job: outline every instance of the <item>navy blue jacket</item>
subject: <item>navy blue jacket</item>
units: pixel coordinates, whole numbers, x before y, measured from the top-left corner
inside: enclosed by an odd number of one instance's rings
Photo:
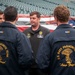
[[[32,59],[33,59],[31,46],[28,40],[25,35],[18,30],[15,25],[11,25],[13,24],[7,22],[3,22],[0,26],[0,75],[24,75],[24,71],[32,64]]]
[[[75,75],[75,29],[70,26],[71,25],[65,24],[61,24],[63,25],[59,25],[54,32],[51,33],[45,37],[40,46],[37,56],[37,61],[36,61],[38,65],[39,68],[45,71],[47,70],[49,73],[49,75]]]

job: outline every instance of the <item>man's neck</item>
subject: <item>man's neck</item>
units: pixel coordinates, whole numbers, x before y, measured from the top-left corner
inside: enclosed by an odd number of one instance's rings
[[[12,21],[5,21],[10,23],[14,25],[15,25],[15,21],[11,22]]]
[[[61,22],[63,23],[59,22],[57,24],[58,26],[62,24],[68,24],[68,22]]]
[[[38,30],[39,26],[39,25],[35,26],[32,26],[32,30],[34,31]]]

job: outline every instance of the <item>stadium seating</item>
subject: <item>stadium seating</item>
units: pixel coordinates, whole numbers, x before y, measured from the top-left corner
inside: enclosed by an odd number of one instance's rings
[[[53,13],[54,8],[59,5],[62,4],[66,5],[70,10],[71,12],[71,16],[75,16],[75,1],[71,0],[73,1],[69,0],[71,1],[67,0],[0,0],[0,9],[3,10],[8,6],[13,5],[11,6],[15,6],[18,10],[18,13],[21,14],[28,14],[33,11],[39,11],[41,14],[46,15],[52,15]]]

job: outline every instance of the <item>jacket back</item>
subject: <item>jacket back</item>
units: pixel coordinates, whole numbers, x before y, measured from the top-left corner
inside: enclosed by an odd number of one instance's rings
[[[39,49],[39,51],[37,55],[37,63],[40,68],[40,69],[47,70],[49,71],[49,75],[75,75],[75,29],[74,29],[69,25],[62,25],[58,26],[54,32],[49,34],[49,35],[46,36],[41,45]]]
[[[17,28],[13,25],[7,22],[3,22],[0,26],[0,75],[24,75],[24,71],[31,63],[32,58],[32,54],[30,53],[32,53],[31,48],[29,45],[29,43],[23,34],[17,30]],[[30,52],[28,51],[26,50],[30,50]],[[27,57],[26,55],[27,52]]]

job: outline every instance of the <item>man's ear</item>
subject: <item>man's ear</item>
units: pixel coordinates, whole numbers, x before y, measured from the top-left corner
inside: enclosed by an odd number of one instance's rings
[[[5,21],[5,17],[3,13],[3,18]]]
[[[54,16],[55,21],[58,26],[58,20],[56,16]]]
[[[18,15],[16,18],[16,22],[18,19]]]
[[[57,22],[57,17],[55,15],[54,17]]]

